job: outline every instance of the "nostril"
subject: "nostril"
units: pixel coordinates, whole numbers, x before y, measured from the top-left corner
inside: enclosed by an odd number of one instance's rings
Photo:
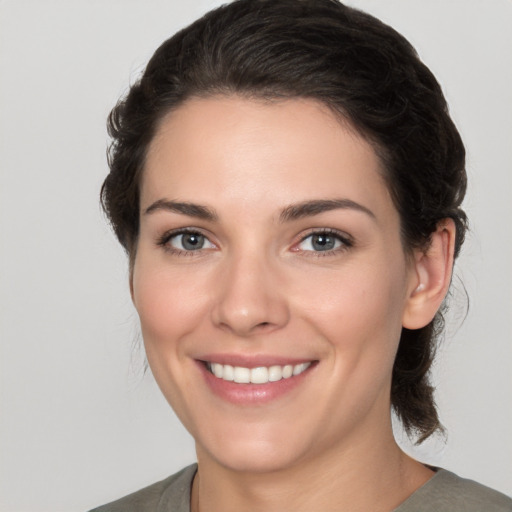
[[[274,323],[270,322],[261,322],[257,324],[250,330],[255,333],[257,332],[264,333],[268,333],[273,330],[276,326]]]

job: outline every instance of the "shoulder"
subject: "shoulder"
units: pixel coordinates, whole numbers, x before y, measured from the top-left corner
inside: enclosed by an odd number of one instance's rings
[[[179,472],[165,479],[115,501],[91,510],[90,512],[158,512],[161,510],[172,512],[188,512],[190,508],[190,492],[192,481],[198,465],[194,464],[185,468]]]
[[[512,512],[512,499],[501,493],[471,480],[462,478],[447,470],[439,469],[432,479],[419,489],[408,499],[394,511],[397,512],[430,511],[441,512]]]

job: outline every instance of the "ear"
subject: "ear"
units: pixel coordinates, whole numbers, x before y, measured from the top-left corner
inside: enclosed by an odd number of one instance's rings
[[[424,250],[415,251],[407,299],[402,320],[403,327],[410,329],[418,329],[427,325],[434,317],[442,303],[448,291],[450,285],[454,258],[454,251],[456,228],[452,219],[444,219],[438,223],[436,230],[431,236],[429,246]]]

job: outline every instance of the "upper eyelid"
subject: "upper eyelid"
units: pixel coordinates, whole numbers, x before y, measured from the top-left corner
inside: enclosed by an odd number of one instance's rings
[[[291,243],[291,247],[293,247],[307,239],[307,238],[316,234],[326,234],[334,236],[338,238],[346,245],[354,245],[354,238],[349,234],[345,232],[334,228],[320,227],[316,227],[314,228],[310,228],[295,237],[295,240]],[[216,238],[205,229],[193,226],[184,226],[186,227],[174,228],[166,231],[155,238],[158,245],[165,245],[173,237],[181,234],[196,233],[206,238],[211,243],[217,247],[219,243],[211,239]]]
[[[331,235],[336,236],[342,240],[348,242],[353,243],[354,239],[351,235],[343,231],[338,230],[333,228],[311,228],[305,233],[301,234],[298,241],[302,241],[311,236],[317,234],[327,234]]]
[[[202,247],[195,250],[180,249],[172,246],[171,241],[174,237],[176,237],[188,234],[196,234],[205,238],[215,249],[219,245],[211,240],[211,236],[207,236],[202,229],[191,227],[183,227],[168,230],[156,237],[155,244],[166,252],[178,256],[193,256],[198,257],[205,254],[205,251],[211,251],[213,247]]]
[[[157,235],[157,240],[160,241],[164,239],[169,239],[173,237],[173,236],[177,236],[181,234],[198,234],[206,238],[211,241],[212,236],[202,228],[194,227],[182,227],[180,228],[175,228],[164,231],[162,234]]]
[[[309,256],[326,256],[338,254],[353,248],[355,244],[354,238],[352,236],[345,232],[330,228],[313,228],[307,233],[302,235],[299,240],[293,243],[290,248],[291,252],[299,253],[300,252]],[[339,242],[341,242],[340,246],[322,251],[302,249],[299,246],[303,243],[310,237],[316,235],[329,235],[337,238]]]
[[[165,251],[177,254],[180,253],[194,255],[192,254],[198,255],[204,252],[204,250],[212,250],[212,247],[198,249],[193,251],[185,250],[172,247],[170,243],[173,237],[175,237],[186,234],[197,234],[203,236],[212,245],[216,248],[219,247],[217,243],[213,241],[211,236],[205,234],[201,229],[189,227],[185,227],[181,228],[177,228],[168,230],[156,237],[155,241],[155,245],[165,250]]]

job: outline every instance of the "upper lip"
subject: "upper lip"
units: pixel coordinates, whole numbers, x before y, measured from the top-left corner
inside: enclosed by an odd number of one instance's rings
[[[232,354],[206,354],[196,358],[200,361],[240,367],[251,368],[277,366],[294,365],[316,361],[314,358],[300,358],[275,355],[266,355],[256,354],[252,355]]]

